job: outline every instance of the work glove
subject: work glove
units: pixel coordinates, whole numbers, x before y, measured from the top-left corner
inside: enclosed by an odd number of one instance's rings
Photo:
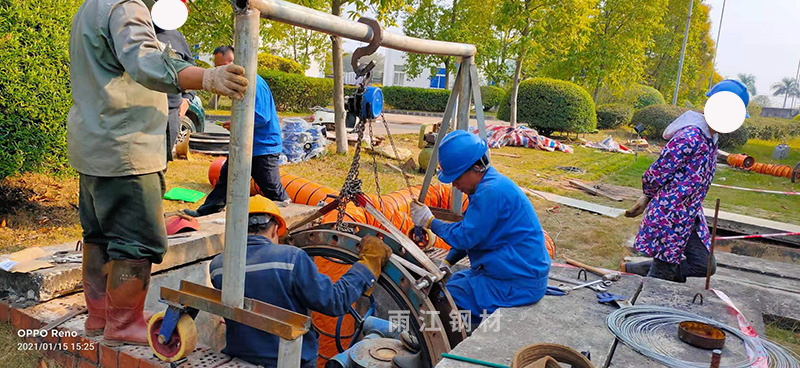
[[[248,85],[248,81],[244,76],[245,71],[243,67],[234,64],[231,64],[204,70],[202,86],[203,90],[237,99],[242,99],[246,91]]]
[[[650,197],[646,196],[641,196],[637,201],[633,207],[625,212],[625,216],[631,218],[637,217],[642,214],[645,210],[651,199]]]
[[[410,205],[410,213],[414,224],[421,227],[430,228],[431,221],[435,218],[434,217],[428,206],[425,205],[416,200],[413,200]]]
[[[369,269],[376,279],[379,278],[383,268],[389,260],[392,254],[391,248],[384,243],[379,237],[368,235],[363,237],[358,247],[360,254],[359,262]],[[374,288],[374,285],[363,294],[369,296]]]

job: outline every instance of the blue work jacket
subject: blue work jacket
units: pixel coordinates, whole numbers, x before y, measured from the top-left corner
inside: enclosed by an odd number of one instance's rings
[[[490,167],[472,195],[469,195],[469,203],[462,221],[449,223],[434,219],[431,224],[431,230],[452,247],[448,259],[459,258],[452,256],[465,252],[469,257],[473,274],[484,276],[515,287],[545,290],[551,262],[545,244],[543,232],[537,216],[528,198],[517,185],[494,168]]]
[[[257,76],[255,104],[254,129],[253,152],[253,156],[258,156],[272,154],[278,154],[282,152],[282,141],[281,128],[273,96],[266,81],[261,76]]]
[[[334,284],[327,275],[319,273],[313,261],[303,250],[292,246],[272,244],[269,239],[262,236],[248,235],[245,277],[245,297],[254,299],[303,314],[309,315],[311,310],[331,316],[338,316],[347,313],[349,306],[353,304],[361,294],[374,284],[375,278],[366,266],[356,263]],[[279,346],[279,337],[245,325],[226,319],[226,347],[222,352],[250,363],[270,367],[276,366]],[[316,367],[318,348],[318,334],[312,330],[303,336],[302,367]],[[211,281],[214,287],[222,288],[223,258],[221,254],[214,258],[210,264]]]

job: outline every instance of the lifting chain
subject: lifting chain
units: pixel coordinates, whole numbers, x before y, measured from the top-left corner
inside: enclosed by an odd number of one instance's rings
[[[338,212],[336,226],[337,231],[348,232],[353,232],[343,221],[347,203],[356,199],[356,196],[362,192],[361,186],[362,182],[358,177],[360,169],[360,151],[363,138],[365,119],[359,118],[354,129],[357,136],[353,159],[344,183],[339,194],[340,203],[337,209]],[[359,87],[359,91],[363,92],[363,87]]]

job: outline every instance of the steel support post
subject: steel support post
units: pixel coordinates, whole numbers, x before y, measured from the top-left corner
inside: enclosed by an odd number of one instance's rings
[[[246,258],[247,219],[251,173],[257,60],[259,41],[259,29],[260,15],[258,10],[246,9],[237,12],[235,19],[234,37],[235,53],[235,63],[244,67],[245,75],[249,82],[247,90],[242,100],[233,99],[231,111],[231,129],[228,160],[228,182],[226,219],[224,240],[226,245],[223,252],[224,261],[223,265],[222,304],[242,309],[244,297],[244,283]]]
[[[303,335],[294,340],[279,339],[279,354],[277,364],[277,368],[296,368],[301,366],[301,359]]]
[[[472,63],[472,57],[464,57],[459,64],[458,72],[461,76],[461,79],[456,81],[461,85],[454,85],[454,91],[459,90],[458,107],[458,111],[456,123],[456,129],[469,131],[469,119],[471,87],[470,74],[469,70]],[[453,186],[451,189],[451,211],[456,214],[461,215],[463,211],[462,203],[463,193]]]

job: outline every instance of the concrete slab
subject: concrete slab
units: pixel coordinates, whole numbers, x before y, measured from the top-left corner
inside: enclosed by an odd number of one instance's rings
[[[722,252],[714,253],[719,266],[730,269],[762,274],[768,276],[788,279],[800,281],[800,263],[794,263],[778,262],[757,258]]]
[[[69,263],[25,273],[12,273],[0,270],[0,291],[6,292],[13,298],[22,296],[38,301],[45,301],[81,290],[81,265],[77,263]],[[152,271],[156,273],[200,260],[209,259],[223,250],[225,212],[198,218],[201,227],[200,231],[188,233],[169,239],[169,246],[162,264],[154,265]],[[291,204],[281,210],[288,224],[298,221],[316,210],[316,207],[296,204]],[[75,242],[71,243],[54,246],[43,247],[48,254],[44,259],[49,260],[50,255],[58,251],[75,249]]]
[[[614,218],[618,217],[624,214],[625,210],[597,204],[581,200],[561,196],[551,193],[527,189],[523,187],[523,191],[527,194],[536,197],[540,197],[552,202],[553,202],[595,213]]]
[[[602,367],[608,358],[615,339],[607,329],[605,320],[607,316],[615,307],[599,304],[594,292],[586,288],[576,290],[565,296],[546,296],[536,305],[514,308],[502,308],[496,311],[491,318],[498,318],[498,330],[489,329],[485,331],[480,328],[450,353],[500,364],[510,365],[515,352],[521,348],[531,344],[548,342],[562,344],[579,351],[590,351],[593,364],[598,367]],[[609,288],[609,292],[633,297],[639,289],[642,278],[634,275],[627,275]],[[551,274],[569,278],[576,278],[577,269],[557,266],[551,267]],[[446,359],[435,366],[439,368],[468,367],[475,365]],[[595,275],[589,274],[589,280],[598,279]],[[557,286],[557,282],[551,281],[550,285]]]
[[[643,284],[642,290],[634,304],[639,305],[646,304],[664,306],[689,311],[715,320],[738,329],[737,319],[728,306],[709,291],[704,291],[704,278],[690,278],[685,285],[661,280],[648,278]],[[764,314],[773,314],[796,319],[800,306],[800,296],[795,293],[788,293],[745,284],[721,277],[713,277],[711,287],[726,293],[733,301],[759,335],[764,335]],[[661,364],[649,359],[621,343],[615,349],[609,367],[661,367]],[[690,347],[677,338],[677,332],[668,336],[660,336],[659,340],[661,347],[674,351],[685,359],[696,362],[710,362],[710,352]],[[735,342],[735,338],[731,338],[723,350],[722,366],[736,360],[745,359],[746,353],[742,345]],[[692,304],[692,297],[699,292],[704,296],[704,305]]]
[[[800,232],[800,226],[764,219],[721,211],[719,212],[718,228],[743,234],[765,234],[789,232]],[[776,237],[771,240],[800,245],[800,237]],[[714,212],[714,208],[705,208],[704,213],[707,219],[709,226],[713,223]]]

